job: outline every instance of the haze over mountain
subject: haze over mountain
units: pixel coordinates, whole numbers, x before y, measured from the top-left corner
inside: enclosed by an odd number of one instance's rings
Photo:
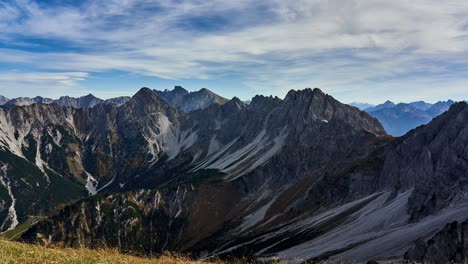
[[[351,103],[349,103],[349,105],[359,108],[361,110],[365,110],[363,109],[374,107],[375,105],[367,103],[353,102]]]
[[[412,129],[420,125],[426,124],[433,118],[448,110],[450,106],[455,102],[451,100],[446,101],[440,101],[434,104],[421,101],[412,102],[407,104],[403,103],[400,103],[396,105],[390,101],[386,101],[385,103],[372,107],[365,108],[364,110],[374,117],[376,117],[383,125],[387,133],[395,136],[399,136],[403,135]]]
[[[459,228],[468,220],[467,180],[468,106],[465,102],[456,103],[425,126],[419,127],[400,138],[388,136],[379,121],[365,112],[341,103],[318,89],[291,90],[284,98],[255,96],[248,105],[236,98],[218,104],[211,93],[203,92],[207,97],[189,96],[178,87],[173,91],[158,92],[145,87],[121,105],[98,103],[92,107],[62,106],[56,103],[19,106],[0,110],[0,125],[1,201],[0,219],[2,230],[13,229],[32,215],[46,215],[45,219],[37,222],[21,235],[20,241],[48,244],[61,244],[74,247],[116,247],[126,252],[153,254],[168,250],[192,254],[199,257],[243,257],[267,260],[276,257],[284,259],[342,260],[355,262],[399,260],[403,259],[434,262],[459,261],[467,256],[455,248],[466,247],[459,239],[467,239],[466,235],[450,236],[452,228]],[[408,104],[398,104],[394,108],[402,110],[422,111]],[[197,106],[195,110],[185,111],[188,106]],[[182,100],[173,94],[182,94]]]

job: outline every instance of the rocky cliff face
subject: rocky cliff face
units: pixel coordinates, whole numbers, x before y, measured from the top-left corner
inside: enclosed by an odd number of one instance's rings
[[[468,106],[464,103],[455,104],[450,110],[427,125],[416,129],[401,138],[388,137],[377,120],[356,108],[342,104],[318,89],[290,91],[284,99],[256,95],[248,106],[235,97],[222,105],[216,104],[188,112],[181,111],[149,89],[144,88],[122,106],[101,104],[91,108],[76,109],[53,105],[35,105],[2,110],[0,141],[9,158],[1,158],[6,172],[2,178],[4,201],[1,213],[6,230],[16,221],[11,209],[18,210],[19,190],[13,183],[21,184],[21,173],[7,168],[19,167],[12,161],[14,157],[37,171],[30,178],[47,180],[41,170],[52,171],[80,190],[96,195],[54,210],[48,218],[38,223],[21,236],[23,241],[94,247],[108,246],[149,254],[169,250],[188,252],[201,257],[243,256],[267,260],[271,258],[354,261],[415,259],[434,260],[432,255],[410,255],[410,251],[419,244],[424,245],[449,223],[466,221],[467,214]],[[36,187],[35,193],[49,193],[48,189]],[[25,208],[23,215],[34,213],[33,208]],[[26,217],[15,213],[19,222]],[[29,185],[34,186],[34,180],[25,180]],[[61,201],[75,199],[68,196]]]

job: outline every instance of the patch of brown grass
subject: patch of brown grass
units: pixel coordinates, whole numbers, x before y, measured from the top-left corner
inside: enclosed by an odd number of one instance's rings
[[[25,264],[34,263],[41,264],[45,263],[56,264],[128,264],[132,263],[139,264],[181,264],[204,263],[197,261],[193,261],[187,258],[179,256],[167,255],[156,258],[143,258],[126,255],[120,253],[116,250],[99,250],[83,249],[61,248],[52,248],[4,240],[0,238],[0,263],[17,264]],[[224,264],[220,261],[209,262],[216,264]]]

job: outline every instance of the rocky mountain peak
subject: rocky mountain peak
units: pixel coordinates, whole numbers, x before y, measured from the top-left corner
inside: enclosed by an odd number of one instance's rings
[[[231,100],[227,101],[224,105],[225,107],[239,109],[237,110],[244,109],[246,107],[245,103],[241,101],[238,97],[233,97]]]
[[[152,90],[146,87],[143,87],[124,105],[133,109],[137,112],[142,112],[146,113],[155,114],[159,112],[165,113],[170,112],[170,116],[174,115],[178,111],[172,105],[164,100],[160,95],[156,93]]]
[[[189,93],[186,89],[181,86],[175,86],[173,90],[172,91],[172,92],[182,94],[187,94]],[[166,89],[165,91],[171,92],[170,91]]]
[[[321,98],[321,99],[325,98],[326,94],[324,93],[318,88],[310,89],[312,88],[304,88],[306,89],[298,90],[290,90],[287,94],[284,100],[286,103],[295,102],[307,102],[313,99],[317,99]]]
[[[211,105],[216,104],[223,104],[228,100],[205,88],[203,88],[199,91],[189,92],[180,86],[176,86],[172,91],[166,90],[162,91],[154,90],[159,96],[174,106],[178,109],[185,112],[189,112],[198,109],[202,109],[206,108]]]
[[[280,98],[271,96],[255,95],[257,96],[253,97],[249,105],[250,108],[269,108],[273,106],[278,106],[282,101]]]
[[[161,100],[161,97],[156,93],[151,90],[151,89],[146,87],[142,87],[136,94],[134,94],[130,100],[130,102],[136,103],[134,102],[143,103],[153,103],[157,102],[158,104]]]
[[[91,92],[90,94],[83,96],[83,98],[96,98],[98,97],[94,96]]]

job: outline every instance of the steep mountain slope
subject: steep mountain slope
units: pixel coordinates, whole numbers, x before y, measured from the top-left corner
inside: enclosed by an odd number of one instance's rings
[[[165,100],[173,105],[180,110],[185,112],[189,112],[198,109],[202,109],[207,107],[213,104],[217,104],[221,105],[228,101],[228,100],[220,96],[205,88],[195,92],[189,92],[180,86],[176,86],[172,91],[167,90],[163,91],[154,90],[159,95]]]
[[[41,146],[30,166],[50,168],[62,177],[95,195],[59,208],[22,235],[22,241],[93,247],[118,247],[123,250],[150,254],[170,250],[186,252],[205,258],[213,257],[242,256],[265,259],[277,257],[288,259],[339,260],[362,262],[370,260],[388,261],[406,258],[430,261],[438,260],[425,249],[435,241],[448,241],[443,228],[454,221],[461,223],[468,219],[467,181],[468,163],[468,105],[459,102],[428,124],[413,130],[401,138],[388,137],[379,122],[366,113],[341,103],[317,89],[291,90],[283,100],[272,97],[256,96],[248,106],[236,97],[222,105],[216,104],[188,112],[178,110],[149,89],[144,88],[122,106],[100,104],[92,108],[75,109],[53,105],[36,105],[3,110],[5,122],[1,132],[3,149],[26,161],[25,138],[32,137]],[[18,173],[10,173],[5,179],[3,197],[10,197],[8,180],[20,178]],[[9,209],[13,203],[9,201],[3,212],[7,226],[14,222]],[[44,126],[49,127],[39,139],[35,131],[44,131]],[[453,254],[445,254],[447,261],[454,260]],[[456,246],[460,240],[450,240]],[[3,159],[4,163],[11,165],[11,161]]]
[[[8,110],[0,110],[0,155],[0,161],[2,165],[2,197],[4,202],[1,209],[2,230],[13,228],[19,221],[24,221],[28,215],[44,213],[58,204],[82,197],[88,193],[93,194],[109,185],[118,176],[122,178],[133,176],[140,169],[144,169],[151,160],[156,160],[165,147],[163,141],[158,138],[170,121],[174,122],[177,111],[148,89],[143,89],[123,106],[99,104],[92,108],[76,109],[72,107],[65,107],[54,104],[35,104],[23,107],[15,107]]]
[[[395,136],[399,136],[403,135],[412,129],[418,126],[426,124],[432,119],[432,116],[421,110],[414,107],[410,104],[399,103],[395,106],[390,108],[385,108],[375,111],[370,112],[370,115],[376,118],[381,122],[385,129],[387,133]]]
[[[9,101],[10,99],[6,97],[0,95],[0,105],[3,105]]]

